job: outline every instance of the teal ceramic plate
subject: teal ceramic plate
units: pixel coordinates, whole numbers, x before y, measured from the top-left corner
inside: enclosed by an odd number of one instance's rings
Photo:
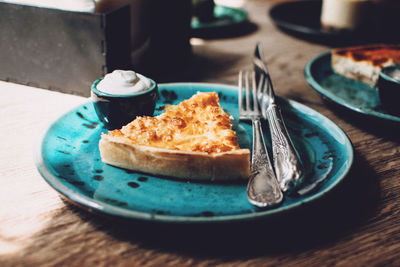
[[[219,183],[215,182],[196,182],[156,176],[126,170],[103,164],[99,156],[98,143],[101,133],[106,131],[98,120],[91,102],[82,105],[70,111],[55,121],[46,131],[37,152],[36,164],[39,171],[47,182],[57,191],[76,204],[103,213],[127,218],[168,222],[222,222],[254,219],[284,212],[299,207],[308,202],[318,199],[334,187],[346,176],[353,162],[353,151],[351,143],[341,129],[325,117],[313,110],[297,102],[281,100],[282,110],[291,136],[303,159],[306,171],[306,182],[301,191],[302,195],[286,196],[283,204],[273,209],[263,210],[252,206],[246,199],[246,182]],[[188,98],[199,91],[215,91],[219,93],[221,106],[237,119],[237,88],[233,86],[201,83],[172,83],[159,85],[160,96],[156,107],[177,103]],[[251,124],[234,121],[240,145],[247,148],[251,146],[252,133]]]
[[[305,77],[310,86],[323,96],[336,103],[349,109],[365,115],[396,122],[400,122],[400,117],[391,114],[382,108],[377,89],[334,73],[331,67],[331,52],[326,52],[310,60],[305,67]]]
[[[247,21],[248,17],[247,12],[241,9],[228,7],[227,6],[215,5],[214,10],[214,20],[208,22],[204,22],[199,20],[195,17],[193,17],[191,22],[192,36],[196,36],[212,30],[217,29],[235,26]]]

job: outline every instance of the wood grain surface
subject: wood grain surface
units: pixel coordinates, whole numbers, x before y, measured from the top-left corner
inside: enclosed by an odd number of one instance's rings
[[[298,101],[318,111],[333,121],[345,131],[353,143],[355,151],[355,161],[351,172],[342,184],[321,200],[284,215],[263,220],[244,223],[201,225],[164,224],[135,221],[125,221],[88,212],[68,203],[44,181],[36,169],[33,158],[40,134],[54,118],[88,100],[80,97],[0,81],[0,120],[1,124],[0,177],[0,266],[327,266],[400,266],[400,131],[398,125],[363,117],[350,111],[342,109],[324,100],[306,83],[303,73],[304,67],[309,59],[333,47],[295,38],[277,29],[268,15],[269,8],[278,1],[243,0],[243,8],[248,11],[252,26],[246,34],[222,38],[192,40],[193,56],[188,66],[176,73],[160,78],[159,82],[168,81],[197,81],[236,84],[238,70],[251,66],[251,56],[257,41],[262,41],[266,61],[270,69],[277,95]]]

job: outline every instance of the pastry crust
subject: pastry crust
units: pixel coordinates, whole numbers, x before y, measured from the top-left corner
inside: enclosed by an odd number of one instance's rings
[[[138,134],[142,139],[153,127],[148,126],[142,131],[143,135],[139,135],[139,129],[134,127],[135,121],[122,128],[124,129],[111,131],[107,134],[102,134],[101,139],[99,143],[100,153],[103,162],[112,165],[122,168],[158,175],[170,176],[184,179],[203,180],[224,180],[247,179],[249,175],[250,165],[250,151],[247,149],[240,149],[237,145],[236,139],[232,141],[230,134],[228,138],[216,137],[216,139],[208,142],[215,142],[219,141],[224,142],[234,142],[231,146],[228,151],[209,151],[210,148],[204,145],[204,151],[192,151],[199,146],[190,147],[180,144],[181,146],[190,150],[170,149],[168,142],[157,142],[159,138],[152,142],[153,135],[158,133],[153,133],[149,135],[148,140],[134,139]],[[167,112],[167,115],[160,115],[155,118],[160,121],[166,116],[172,114]],[[180,136],[185,132],[183,128],[176,131],[176,135]],[[201,98],[206,97],[219,98],[215,95],[202,95]],[[161,125],[160,130],[164,130],[168,125]],[[215,124],[217,132],[221,131]],[[221,144],[222,149],[228,146]],[[145,120],[153,120],[149,118],[144,118]],[[225,126],[221,130],[227,130]]]
[[[331,61],[333,69],[336,73],[351,79],[354,79],[369,85],[375,86],[378,80],[379,74],[383,67],[398,64],[400,64],[400,45],[396,44],[374,44],[376,45],[371,45],[351,47],[335,49],[332,52],[332,56]]]
[[[103,134],[99,144],[102,159],[105,163],[119,167],[132,170],[158,175],[172,176],[178,178],[200,180],[224,180],[247,179],[249,175],[249,149],[241,149],[229,152],[215,153],[210,154],[203,152],[180,151],[146,146],[134,145],[128,138],[120,137],[115,137]]]

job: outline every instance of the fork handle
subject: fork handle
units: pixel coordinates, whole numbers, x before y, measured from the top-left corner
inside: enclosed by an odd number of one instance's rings
[[[253,129],[253,140],[252,159],[251,172],[247,189],[247,195],[249,202],[258,207],[269,207],[280,203],[283,198],[283,194],[276,179],[265,145],[261,125],[260,118],[252,119]]]
[[[280,187],[283,192],[289,191],[290,192],[300,184],[303,178],[304,168],[294,147],[282,118],[281,112],[279,108],[276,104],[271,104],[268,108],[266,112],[270,130],[275,171]]]

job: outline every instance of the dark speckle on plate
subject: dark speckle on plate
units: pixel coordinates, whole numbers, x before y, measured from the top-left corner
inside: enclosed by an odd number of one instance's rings
[[[97,127],[98,123],[99,122],[91,122],[90,124],[86,123],[84,123],[81,125],[89,129],[95,129]]]
[[[225,95],[221,92],[218,93],[218,94],[220,101],[223,100],[221,101],[226,101],[227,100],[227,96]]]
[[[134,182],[128,182],[128,186],[132,188],[138,188],[140,185],[138,183]]]
[[[82,113],[78,111],[77,113],[76,111],[76,115],[80,118],[88,122],[89,123],[84,123],[81,125],[87,128],[92,129],[96,128],[99,123],[98,121],[92,121],[86,118]]]
[[[167,90],[161,90],[161,95],[163,98],[162,103],[167,104],[172,104],[178,98],[177,94],[173,91]]]
[[[149,179],[146,177],[140,176],[142,177],[138,177],[138,181],[143,182],[145,182]]]
[[[100,175],[97,175],[93,176],[93,179],[98,181],[102,181],[104,178],[104,177]]]
[[[87,118],[86,120],[86,118],[82,113],[78,111],[77,113],[76,111],[76,115],[80,118],[84,120],[89,121]]]
[[[71,184],[79,186],[83,186],[86,184],[84,182],[80,181],[70,181]]]
[[[71,155],[71,153],[66,151],[61,150],[57,150],[57,152],[68,155]]]

